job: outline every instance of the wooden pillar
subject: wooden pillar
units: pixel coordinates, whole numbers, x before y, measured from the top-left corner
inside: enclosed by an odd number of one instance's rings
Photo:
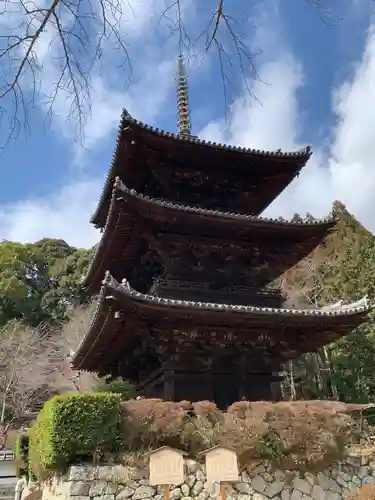
[[[280,380],[271,380],[271,391],[272,401],[280,401],[282,398],[281,388],[281,384]]]
[[[245,356],[242,355],[239,363],[238,370],[238,400],[246,399],[247,395],[247,390],[246,386],[247,382],[246,369],[246,361]]]
[[[170,369],[171,368],[166,368],[164,372],[164,392],[163,399],[166,401],[174,401],[175,397],[175,375],[174,370]]]

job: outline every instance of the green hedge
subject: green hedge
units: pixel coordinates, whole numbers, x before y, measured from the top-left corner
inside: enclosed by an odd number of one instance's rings
[[[120,407],[120,398],[119,394],[103,393],[88,393],[86,394],[68,394],[54,397],[46,402],[35,423],[29,431],[29,466],[31,474],[41,477],[50,471],[63,470],[70,464],[78,461],[89,460],[98,454],[115,453],[119,451],[123,442],[122,423]]]

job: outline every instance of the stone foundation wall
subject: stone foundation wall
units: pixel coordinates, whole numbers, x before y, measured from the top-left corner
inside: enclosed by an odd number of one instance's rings
[[[276,470],[266,461],[255,463],[242,472],[237,483],[227,487],[227,500],[341,500],[364,484],[375,484],[375,458],[364,458],[350,457],[344,462],[317,473],[301,473],[294,471]],[[146,499],[163,500],[162,489],[150,486],[147,477],[147,469],[144,470],[116,465],[95,467],[91,466],[72,466],[66,475],[59,478],[55,477],[43,485],[43,500],[148,500]],[[206,482],[204,465],[186,459],[185,483],[170,487],[170,500],[209,500],[216,497]]]

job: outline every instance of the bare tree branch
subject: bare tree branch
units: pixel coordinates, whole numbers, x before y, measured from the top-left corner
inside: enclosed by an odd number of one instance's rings
[[[124,28],[128,11],[135,17],[132,0],[61,0],[40,0],[0,0],[0,111],[1,129],[9,132],[0,148],[5,148],[11,140],[17,139],[22,128],[29,134],[28,114],[30,109],[39,104],[46,108],[47,124],[52,120],[58,101],[68,110],[67,117],[76,123],[76,139],[83,140],[85,125],[91,113],[92,79],[100,70],[103,60],[108,64],[110,47],[116,50],[121,67],[126,73],[125,85],[132,82],[132,60],[129,50],[128,36]],[[178,38],[178,52],[189,58],[204,58],[211,54],[216,55],[222,84],[225,110],[228,108],[229,91],[243,90],[243,84],[251,100],[256,98],[251,91],[250,80],[259,79],[248,35],[257,28],[245,14],[240,16],[238,7],[243,7],[245,3],[217,0],[213,7],[203,3],[198,5],[199,17],[189,24],[189,6],[184,0],[167,0],[160,13],[158,26],[162,28],[165,41],[173,41],[174,37]],[[334,0],[303,0],[309,7],[313,8],[319,19],[327,24],[341,20],[334,7]]]
[[[81,374],[72,370],[70,362],[72,354],[78,345],[89,325],[95,303],[85,308],[78,307],[73,311],[71,319],[66,324],[53,327],[44,323],[33,329],[16,322],[6,325],[0,332],[0,450],[5,444],[10,425],[14,423],[19,425],[24,419],[32,418],[35,412],[39,410],[40,404],[53,394],[74,391],[90,391],[97,378],[91,374]]]

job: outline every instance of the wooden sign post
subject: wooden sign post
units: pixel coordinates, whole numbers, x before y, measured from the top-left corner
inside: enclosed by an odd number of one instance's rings
[[[220,485],[220,499],[225,500],[226,498],[225,483],[238,482],[239,473],[238,466],[237,455],[234,451],[218,446],[213,447],[198,454],[205,457],[207,482],[210,484],[219,483]]]
[[[177,485],[184,482],[184,462],[183,458],[185,454],[183,451],[174,449],[167,446],[163,446],[146,454],[145,456],[149,457],[150,485],[156,486],[163,485],[163,492],[164,500],[169,500],[169,485]]]

